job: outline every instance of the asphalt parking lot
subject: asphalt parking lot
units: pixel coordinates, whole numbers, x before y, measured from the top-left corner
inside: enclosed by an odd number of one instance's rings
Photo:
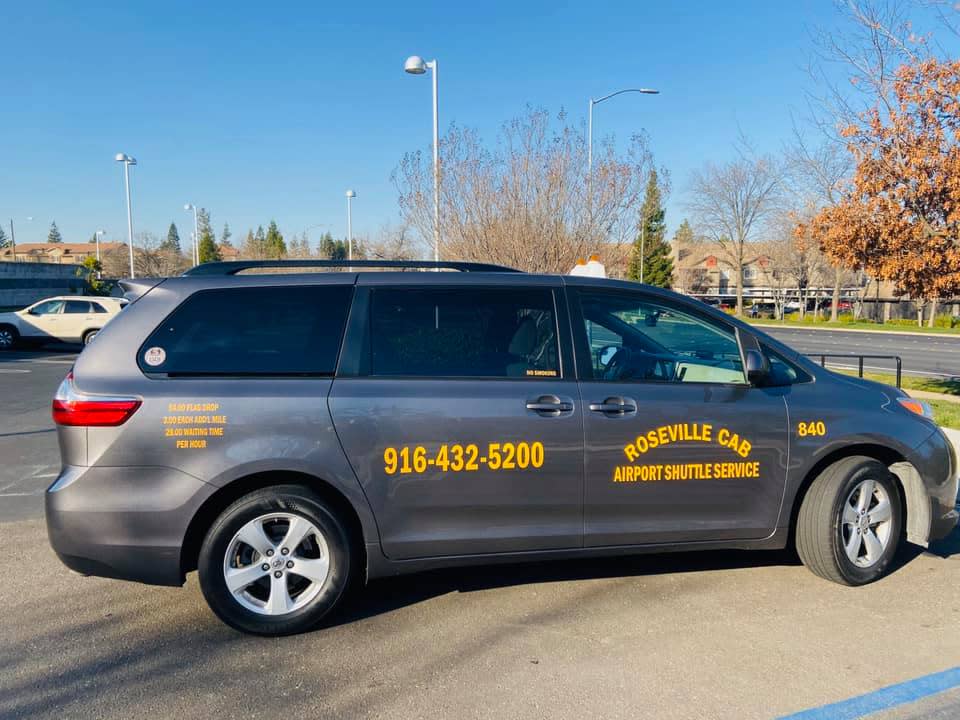
[[[5,354],[0,361],[0,394],[6,409],[0,421],[0,533],[13,564],[0,591],[0,717],[110,718],[146,717],[531,718],[774,718],[818,707],[960,666],[960,531],[926,552],[908,545],[890,577],[862,589],[843,588],[814,577],[785,552],[675,554],[486,569],[461,569],[380,581],[356,593],[348,607],[317,632],[279,640],[242,637],[216,620],[204,605],[194,576],[183,589],[156,588],[70,574],[49,551],[41,515],[42,493],[59,467],[48,399],[70,365],[70,353],[58,351]],[[954,718],[960,716],[960,691],[952,690],[870,716],[886,718]],[[854,717],[826,709],[808,717]]]

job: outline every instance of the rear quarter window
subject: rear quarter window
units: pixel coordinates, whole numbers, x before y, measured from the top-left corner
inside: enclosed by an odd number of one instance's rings
[[[334,374],[352,294],[352,286],[282,286],[232,288],[200,291],[190,296],[153,331],[138,352],[138,365],[146,373],[174,376],[330,376]]]

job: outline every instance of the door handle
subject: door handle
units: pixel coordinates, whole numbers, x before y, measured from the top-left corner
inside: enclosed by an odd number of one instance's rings
[[[545,416],[556,416],[566,412],[571,412],[574,408],[573,402],[569,400],[560,398],[554,395],[544,395],[533,400],[527,401],[525,406],[527,410],[533,411]]]
[[[610,415],[623,415],[632,414],[637,411],[637,405],[632,399],[621,397],[608,397],[602,403],[589,403],[589,409],[594,412],[599,412]]]

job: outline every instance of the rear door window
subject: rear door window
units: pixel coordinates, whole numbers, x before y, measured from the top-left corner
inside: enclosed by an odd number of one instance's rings
[[[71,314],[88,314],[92,312],[91,307],[91,303],[87,301],[66,301],[64,313]]]
[[[148,337],[138,353],[138,365],[146,373],[165,373],[172,376],[216,375],[227,376],[330,376],[334,374],[353,287],[339,286],[291,286],[228,288],[196,292],[185,301]]]
[[[555,378],[560,376],[556,317],[553,292],[547,288],[470,288],[448,289],[377,288],[372,295],[370,333],[370,371],[375,376],[510,378]]]

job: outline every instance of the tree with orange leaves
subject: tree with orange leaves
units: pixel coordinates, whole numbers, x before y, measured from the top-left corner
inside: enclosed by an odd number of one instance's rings
[[[859,123],[849,125],[841,131],[856,162],[856,171],[839,202],[820,211],[809,224],[797,226],[798,237],[810,231],[830,258],[846,267],[864,270],[871,277],[894,282],[898,293],[907,294],[921,305],[937,298],[950,297],[960,293],[960,62],[928,59],[899,68],[890,98],[862,115]]]

